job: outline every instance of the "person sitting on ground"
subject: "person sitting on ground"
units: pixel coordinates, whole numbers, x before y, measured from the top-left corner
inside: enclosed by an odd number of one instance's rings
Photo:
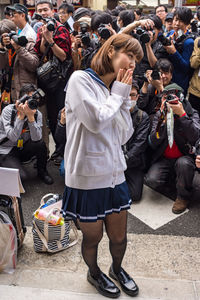
[[[150,123],[148,115],[137,107],[137,102],[139,94],[139,87],[136,82],[133,82],[131,91],[130,96],[132,103],[132,108],[130,109],[132,121],[133,123],[134,133],[126,144],[122,146],[123,151],[126,159],[127,167],[125,173],[125,177],[128,185],[131,198],[134,201],[139,201],[142,196],[144,176],[145,165],[145,151],[147,147],[147,140],[149,132]]]
[[[27,178],[26,172],[22,166],[22,162],[26,162],[34,156],[37,158],[37,168],[38,176],[45,184],[52,184],[53,180],[46,170],[47,158],[47,149],[42,139],[42,113],[36,109],[31,108],[29,102],[22,103],[18,99],[15,104],[9,104],[4,108],[0,117],[0,167],[15,168],[19,169],[20,175],[23,180]],[[25,95],[31,97],[36,90],[35,84],[25,84],[20,90],[20,99]]]
[[[191,154],[191,150],[200,136],[200,121],[198,113],[193,109],[188,101],[184,99],[183,89],[176,84],[171,84],[165,87],[161,101],[162,102],[161,109],[155,115],[153,121],[151,132],[149,136],[149,143],[153,150],[152,155],[151,166],[146,175],[146,181],[147,185],[155,189],[163,189],[163,188],[170,178],[174,178],[174,182],[176,182],[177,197],[172,208],[173,213],[178,214],[185,211],[192,197],[191,197],[195,167],[195,163],[194,156]],[[174,126],[173,124],[173,120],[172,116],[174,116]]]

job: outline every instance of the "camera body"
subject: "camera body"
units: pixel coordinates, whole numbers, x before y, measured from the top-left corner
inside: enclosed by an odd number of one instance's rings
[[[54,18],[45,18],[40,15],[41,14],[35,13],[35,19],[40,21],[44,21],[47,26],[47,29],[50,31],[55,31],[55,27],[56,21]]]
[[[147,30],[142,28],[142,27],[139,26],[138,28],[137,26],[136,33],[139,37],[140,42],[143,44],[145,44],[149,42],[150,40],[150,36],[148,31],[151,31],[153,32],[153,35],[155,35],[155,31],[152,29],[151,29],[147,31]]]
[[[157,38],[158,42],[159,40],[163,46],[170,46],[171,44],[170,40],[166,37],[162,34],[164,33],[159,33]]]
[[[155,70],[152,71],[151,76],[152,80],[160,80],[161,79],[160,72],[159,71],[155,69]]]
[[[45,94],[42,89],[38,89],[31,95],[33,96],[29,96],[26,94],[19,99],[18,101],[23,104],[27,101],[28,105],[31,110],[37,109],[38,107],[39,102],[40,98],[44,97],[45,95]]]
[[[14,31],[10,31],[8,34],[8,38],[9,36],[11,40],[12,39],[16,44],[20,46],[25,47],[28,42],[27,38],[25,37],[27,36],[18,36],[16,32]],[[12,49],[12,44],[10,44],[5,47],[8,49]]]
[[[197,35],[200,35],[200,22],[196,20],[194,20],[190,23],[191,27],[191,31],[194,33],[197,33]]]
[[[179,99],[176,95],[172,94],[168,94],[165,101],[167,104],[167,102],[173,104],[178,104],[179,100]]]
[[[89,31],[88,33],[89,25],[85,22],[80,22],[80,33],[81,41],[84,46],[88,47],[90,46],[90,42],[91,42]]]
[[[106,28],[106,25],[108,24],[100,24],[97,31],[98,31],[98,33],[102,39],[107,40],[111,35],[111,34],[108,28]]]

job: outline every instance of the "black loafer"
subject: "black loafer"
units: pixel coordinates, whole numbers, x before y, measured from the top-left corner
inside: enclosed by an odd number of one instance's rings
[[[109,272],[109,276],[120,283],[121,287],[124,292],[130,296],[134,297],[135,296],[139,293],[139,289],[137,285],[134,281],[133,278],[131,278],[123,268],[121,268],[119,273],[117,274],[114,273],[112,266],[111,265]]]
[[[46,184],[50,185],[54,183],[54,182],[52,178],[47,171],[42,171],[44,172],[38,172],[38,177]]]
[[[98,279],[93,278],[88,269],[87,278],[88,282],[94,286],[100,294],[101,294],[106,297],[113,298],[118,298],[120,295],[120,291],[118,287],[112,282],[108,276],[106,276],[102,271],[100,274],[98,278]]]

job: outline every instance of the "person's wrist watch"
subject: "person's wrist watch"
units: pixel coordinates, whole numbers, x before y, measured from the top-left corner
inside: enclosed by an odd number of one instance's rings
[[[52,47],[54,46],[55,42],[51,42],[53,43],[49,43],[49,47],[53,48]]]

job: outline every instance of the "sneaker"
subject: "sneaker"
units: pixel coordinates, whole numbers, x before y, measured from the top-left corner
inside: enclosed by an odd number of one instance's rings
[[[172,212],[175,214],[179,214],[185,211],[188,205],[188,201],[184,199],[179,198],[177,197],[174,203],[172,208]]]
[[[47,171],[47,170],[43,171],[39,171],[38,173],[38,177],[46,184],[50,185],[54,183],[53,179],[52,178]]]

